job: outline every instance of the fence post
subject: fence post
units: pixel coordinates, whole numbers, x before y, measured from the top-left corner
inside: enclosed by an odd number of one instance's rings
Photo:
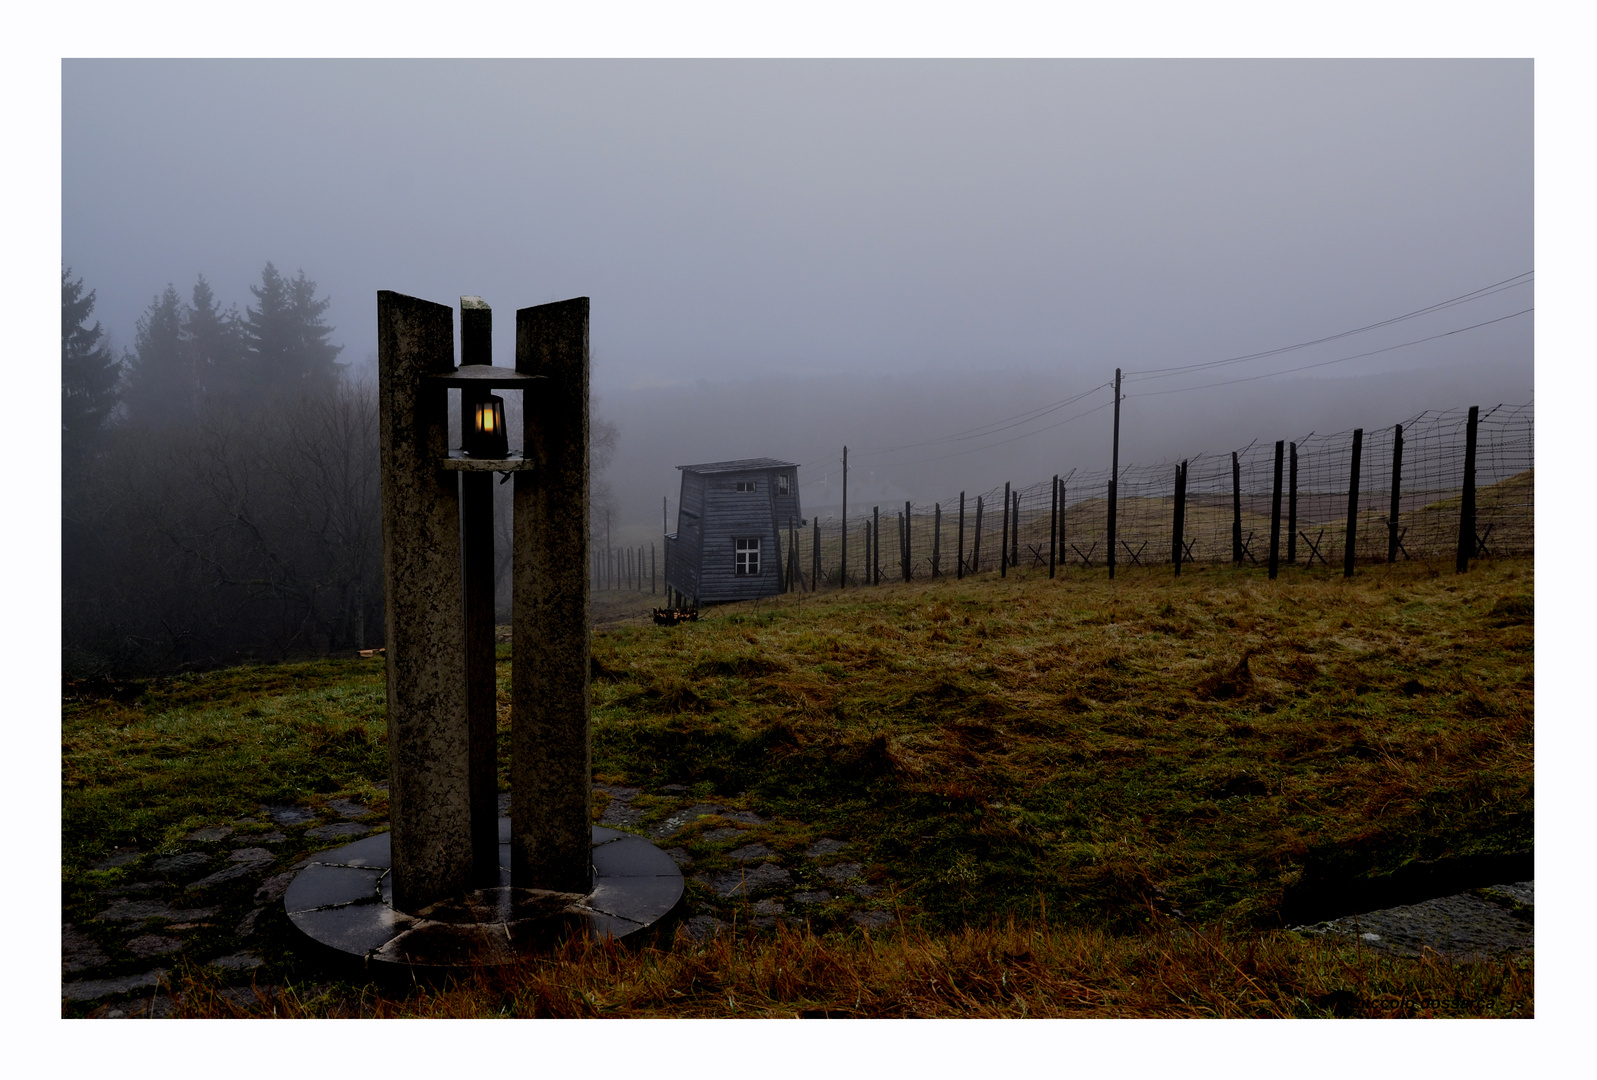
[[[1462,490],[1456,570],[1460,574],[1468,571],[1469,559],[1476,554],[1476,459],[1477,451],[1479,406],[1471,406],[1468,415],[1463,490]]]
[[[907,554],[907,523],[903,513],[898,513],[898,546],[901,580],[908,581]]]
[[[859,569],[866,585],[870,585],[870,518],[866,518],[866,521],[862,522],[861,528],[866,536],[866,560]]]
[[[657,595],[656,576],[656,559],[655,546],[651,541],[650,550],[651,590],[651,595]]]
[[[934,579],[940,575],[940,503],[934,503],[934,535],[931,560],[932,575]]]
[[[1288,514],[1288,530],[1287,561],[1289,565],[1295,564],[1296,556],[1297,522],[1297,491],[1298,457],[1296,443],[1292,442],[1290,446]]]
[[[1019,570],[1018,539],[1020,500],[1020,493],[1017,487],[1013,494],[1013,511],[1011,519],[1011,529],[1010,564]]]
[[[1114,390],[1113,432],[1111,473],[1107,495],[1107,505],[1108,577],[1114,579],[1116,564],[1118,454],[1120,425],[1121,381],[1121,369],[1117,368],[1115,373]]]
[[[1108,481],[1107,494],[1107,535],[1109,546],[1107,554],[1108,575],[1111,580],[1115,577],[1116,555],[1114,547],[1116,538],[1117,502],[1117,486],[1116,481],[1113,477]]]
[[[971,568],[973,573],[979,572],[980,545],[982,534],[983,504],[983,497],[978,495],[976,502],[974,529],[973,551],[971,563]]]
[[[846,556],[847,542],[847,509],[848,449],[845,444],[843,448],[842,503],[840,533],[840,589],[847,587],[847,560]]]
[[[818,593],[822,579],[821,572],[820,547],[820,524],[818,516],[813,519],[812,548],[812,586],[811,591]]]
[[[870,518],[868,516],[863,523],[863,529],[865,540],[864,548],[863,581],[865,585],[870,585],[872,581],[871,571],[872,555],[872,531]]]
[[[1059,479],[1058,474],[1054,474],[1051,485],[1051,497],[1049,571],[1049,578],[1053,579],[1055,575],[1059,512]]]
[[[1284,453],[1284,441],[1278,440],[1275,447],[1271,510],[1271,526],[1268,577],[1272,580],[1277,578],[1279,566],[1279,551]]]
[[[1185,460],[1176,468],[1172,542],[1172,558],[1175,576],[1179,576],[1184,556],[1183,544],[1186,489],[1186,472],[1187,464]]]
[[[1393,456],[1388,524],[1388,563],[1395,563],[1399,542],[1398,522],[1400,511],[1400,487],[1403,444],[1403,430],[1401,424],[1396,424],[1394,433]]]
[[[1351,456],[1348,504],[1348,514],[1345,538],[1344,563],[1344,578],[1353,577],[1355,554],[1359,480],[1363,430],[1358,427],[1354,432]]]
[[[1232,451],[1233,498],[1232,547],[1232,562],[1239,567],[1243,562],[1241,528],[1240,483],[1240,469],[1238,452]]]
[[[913,576],[912,543],[912,507],[910,502],[906,500],[904,518],[904,581],[910,581]]]
[[[873,508],[873,520],[871,532],[872,543],[871,550],[871,559],[869,568],[870,580],[873,585],[879,585],[881,576],[880,563],[879,506]]]
[[[959,501],[956,559],[956,580],[962,580],[964,565],[963,555],[964,551],[965,523],[965,492],[961,490]]]
[[[1004,515],[1001,523],[1000,546],[1000,569],[1001,577],[1007,577],[1009,534],[1010,496],[1010,483],[1006,481],[1004,491]]]

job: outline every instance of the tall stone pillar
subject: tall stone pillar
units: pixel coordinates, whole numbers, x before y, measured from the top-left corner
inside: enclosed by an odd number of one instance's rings
[[[456,475],[441,466],[448,453],[447,388],[429,377],[453,371],[453,309],[385,290],[378,294],[379,389],[391,839],[394,906],[402,911],[416,911],[466,888],[472,870],[469,739],[466,697],[459,510]]]
[[[583,297],[519,310],[516,327],[516,372],[541,378],[524,391],[525,453],[531,468],[514,476],[513,660],[512,669],[512,885],[586,895],[592,888],[591,755],[589,729],[588,429],[589,300]]]

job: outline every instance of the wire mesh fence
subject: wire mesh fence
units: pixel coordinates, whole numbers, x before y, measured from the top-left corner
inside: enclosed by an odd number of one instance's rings
[[[1463,543],[1469,558],[1534,554],[1533,404],[1478,409],[1473,486],[1473,522],[1464,524],[1469,410],[1425,411],[1394,426],[1281,439],[1277,514],[1277,443],[1256,440],[1237,450],[1121,469],[1114,489],[1113,561],[1120,567],[1229,562],[1266,567],[1273,539],[1279,565],[1343,573],[1351,537],[1354,564],[1411,560],[1452,565]],[[797,576],[788,584],[805,590],[969,574],[1104,571],[1110,559],[1110,471],[1075,468],[1025,485],[1000,484],[981,492],[952,493],[931,502],[881,506],[815,519],[795,534]],[[1179,536],[1175,526],[1182,468],[1186,471]]]

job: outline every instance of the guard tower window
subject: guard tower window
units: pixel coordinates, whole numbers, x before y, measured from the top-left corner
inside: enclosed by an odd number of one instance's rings
[[[787,474],[777,474],[775,478],[776,486],[776,494],[779,496],[785,496],[789,495],[789,478]]]
[[[757,576],[760,572],[760,538],[738,538],[735,542],[736,547],[735,576]]]
[[[736,481],[736,490],[739,492],[752,492],[756,491],[756,481],[750,480],[746,481]]]

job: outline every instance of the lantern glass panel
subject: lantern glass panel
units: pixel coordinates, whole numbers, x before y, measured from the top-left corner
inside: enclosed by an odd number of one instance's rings
[[[508,442],[503,399],[493,394],[474,403],[471,418],[470,430],[466,434],[464,449],[470,456],[485,458],[503,458],[508,456]]]

